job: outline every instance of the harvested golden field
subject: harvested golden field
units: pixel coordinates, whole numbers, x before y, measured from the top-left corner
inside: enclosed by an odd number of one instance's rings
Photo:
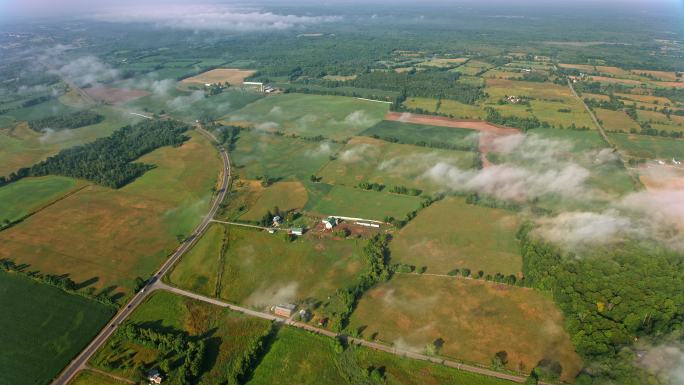
[[[490,96],[489,100],[495,102],[508,95],[523,96],[538,99],[546,99],[562,101],[574,100],[574,97],[568,87],[546,82],[534,82],[520,81],[501,79],[486,79],[486,90]]]
[[[230,69],[215,69],[184,79],[180,82],[188,84],[210,84],[227,82],[232,85],[238,85],[243,83],[244,79],[254,74],[256,72],[252,70]]]
[[[609,131],[630,132],[631,129],[639,130],[640,128],[639,124],[631,118],[622,110],[615,111],[606,109],[598,108],[594,109],[596,116],[601,122],[603,126]]]
[[[678,79],[675,72],[662,71],[648,70],[632,70],[631,73],[637,75],[646,74],[655,78],[662,81],[669,81],[674,82],[678,81]]]
[[[414,274],[398,274],[389,281],[377,286],[364,294],[352,316],[349,329],[362,330],[362,337],[371,337],[398,347],[423,353],[427,345],[440,338],[444,342],[439,354],[447,357],[489,365],[495,353],[503,350],[507,352],[509,361],[507,369],[528,373],[543,358],[559,361],[562,367],[561,380],[572,381],[582,366],[581,361],[575,351],[569,336],[563,327],[564,322],[562,314],[551,299],[534,290],[474,280],[465,280],[456,278]]]

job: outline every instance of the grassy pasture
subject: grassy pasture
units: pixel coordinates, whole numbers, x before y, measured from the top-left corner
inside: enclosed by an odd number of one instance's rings
[[[520,72],[503,69],[492,69],[483,74],[483,78],[502,79],[506,79],[515,80],[522,79],[522,73]]]
[[[0,256],[16,258],[18,263],[28,263],[32,268],[45,273],[68,274],[76,281],[96,280],[95,287],[102,288],[111,286],[118,290],[131,288],[135,276],[148,276],[178,244],[176,235],[188,235],[207,210],[220,165],[218,157],[211,144],[199,134],[192,133],[192,139],[179,148],[164,147],[144,156],[139,160],[159,166],[118,191],[98,186],[91,186],[43,210],[0,234],[0,241],[3,245]]]
[[[242,130],[235,147],[231,152],[232,161],[237,165],[241,176],[246,179],[255,179],[264,175],[275,178],[308,180],[311,175],[316,173],[342,145],[330,142],[316,142],[264,133],[257,130]]]
[[[28,167],[58,152],[63,149],[83,144],[108,135],[115,130],[125,125],[135,123],[141,118],[130,115],[125,115],[106,107],[99,107],[93,110],[105,116],[105,121],[94,125],[73,129],[40,133],[33,131],[23,122],[6,129],[0,129],[0,175],[6,175],[22,167]]]
[[[70,385],[125,385],[129,384],[128,382],[117,380],[109,376],[90,370],[86,369],[79,372],[69,384]]]
[[[625,151],[631,156],[638,158],[651,159],[669,159],[673,158],[680,159],[684,158],[684,140],[676,140],[669,138],[650,136],[623,134],[609,134],[610,138],[614,141],[619,148]]]
[[[384,184],[388,190],[392,186],[402,186],[418,188],[428,192],[440,189],[440,185],[434,183],[423,177],[425,173],[438,162],[443,162],[454,165],[462,169],[468,169],[473,167],[475,160],[479,158],[478,153],[469,151],[446,150],[394,143],[368,137],[353,137],[338,154],[335,160],[328,163],[317,173],[325,183],[355,187],[361,182],[367,182]],[[475,137],[472,130],[462,130],[444,127],[433,127],[435,131],[447,132],[451,130],[456,130],[453,140],[457,141],[459,137],[464,140],[471,141],[465,134]],[[406,128],[397,126],[409,140],[417,138],[416,133],[407,132],[411,127]],[[382,127],[391,128],[397,122],[388,122]],[[397,131],[398,136],[403,134]],[[430,131],[429,125],[426,131]]]
[[[573,103],[575,99],[568,87],[546,82],[533,82],[499,79],[486,79],[486,90],[490,97],[490,101],[495,102],[508,95],[522,96],[537,99],[543,99],[555,101],[569,102]]]
[[[260,220],[269,210],[273,210],[275,206],[284,211],[304,208],[308,198],[306,187],[300,182],[294,181],[292,182],[278,182],[264,189],[260,195],[254,206],[249,209],[246,213],[240,216],[240,219],[251,221]]]
[[[455,146],[468,148],[469,147],[476,148],[478,141],[472,130],[447,127],[407,123],[396,121],[384,120],[362,132],[361,135],[370,136],[376,135],[382,138],[397,138],[399,143],[408,144],[433,143],[446,144]]]
[[[644,103],[664,106],[672,103],[670,100],[664,97],[660,97],[652,95],[645,95],[631,94],[617,93],[614,95],[626,101],[635,101]]]
[[[426,346],[441,337],[445,342],[440,352],[444,356],[488,365],[496,352],[506,350],[509,360],[508,369],[528,372],[542,359],[547,358],[559,361],[563,368],[561,378],[571,382],[581,367],[581,362],[574,350],[568,334],[564,331],[562,314],[555,306],[552,300],[533,290],[475,281],[468,281],[447,277],[408,274],[396,276],[391,280],[372,289],[363,296],[352,316],[349,329],[362,328],[364,337],[374,335],[377,339],[405,349],[423,352]]]
[[[392,261],[427,267],[427,272],[445,274],[455,268],[469,268],[474,272],[482,270],[487,274],[501,273],[506,275],[519,273],[521,269],[521,258],[518,252],[519,247],[515,236],[520,220],[512,213],[504,210],[466,204],[463,198],[445,198],[420,212],[416,218],[398,232],[391,243]]]
[[[183,330],[195,339],[202,339],[207,346],[205,364],[198,380],[201,384],[224,384],[232,369],[242,357],[246,350],[270,331],[270,322],[256,318],[251,318],[216,306],[186,298],[162,291],[154,293],[135,311],[127,321],[162,330],[166,329]],[[158,363],[167,352],[159,351],[124,340],[115,335],[98,351],[89,364],[97,368],[131,380],[137,380],[139,375],[133,367],[139,362],[144,362],[148,365]],[[169,375],[173,377],[173,372]]]
[[[432,58],[432,59],[421,62],[416,65],[420,66],[437,67],[441,68],[450,67],[454,67],[459,65],[469,60],[466,58]]]
[[[615,111],[601,108],[595,108],[594,111],[597,117],[601,122],[604,128],[609,131],[615,131],[628,132],[632,129],[640,130],[639,124],[632,119],[622,110]]]
[[[66,293],[60,289],[33,281],[17,274],[0,272],[0,306],[3,310],[0,314],[0,327],[3,331],[0,335],[0,363],[3,369],[0,375],[0,383],[18,385],[48,384],[85,346],[114,314],[114,309],[83,297]]]
[[[246,121],[254,123],[257,128],[269,131],[277,131],[309,137],[321,135],[333,139],[342,139],[350,137],[379,122],[384,116],[388,109],[387,104],[347,97],[295,94],[291,93],[266,97],[243,108],[227,116],[225,120],[236,121]]]
[[[219,259],[224,238],[227,233],[225,227],[219,224],[212,224],[187,254],[185,254],[182,260],[171,272],[167,277],[169,281],[174,285],[183,287],[194,292],[209,296],[215,295],[217,287],[220,287],[217,282],[217,272],[221,263]]]
[[[382,220],[388,216],[400,219],[405,217],[408,212],[418,209],[420,204],[420,198],[411,196],[363,190],[350,187],[337,185],[332,187],[327,194],[309,200],[306,209],[310,211],[324,215],[334,215],[377,220]]]
[[[404,358],[360,347],[352,347],[340,354],[335,351],[332,339],[287,327],[280,330],[271,348],[255,371],[249,385],[270,384],[278,383],[298,385],[311,384],[341,384],[346,382],[347,373],[360,374],[369,367],[385,367],[386,384],[393,385],[497,385],[512,384],[507,381],[495,379],[424,362]]]
[[[582,127],[593,128],[594,125],[589,114],[583,106],[577,101],[554,102],[537,100],[530,101],[533,113],[540,121],[548,123],[556,127],[569,127],[574,123],[576,127]],[[565,109],[569,109],[571,112],[560,112]]]
[[[0,188],[0,221],[7,219],[11,221],[16,220],[49,203],[63,196],[70,191],[83,184],[71,178],[56,176],[46,176],[35,178],[25,178]]]
[[[474,119],[484,119],[485,115],[486,115],[483,109],[479,106],[475,106],[462,103],[452,100],[442,100],[438,112],[452,116],[455,118]]]
[[[279,234],[270,234],[266,232],[230,226],[228,230],[227,248],[220,287],[220,297],[229,301],[259,308],[283,302],[300,301],[309,298],[317,298],[322,300],[350,282],[364,266],[364,262],[357,255],[358,243],[354,240],[341,240],[317,239],[312,236],[301,237],[292,242],[287,241]],[[197,272],[196,261],[212,259],[207,252],[203,259],[200,253],[195,260],[184,259],[179,263],[174,274],[179,280],[173,282],[183,287],[188,287],[205,279],[208,283],[216,280],[216,269],[207,268],[211,273]],[[216,246],[207,246],[214,250]]]

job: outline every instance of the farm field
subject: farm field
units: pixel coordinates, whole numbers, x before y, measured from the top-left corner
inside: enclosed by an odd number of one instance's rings
[[[433,183],[424,175],[433,165],[440,161],[464,169],[474,168],[479,158],[479,153],[470,151],[446,150],[393,143],[369,137],[353,137],[338,154],[334,160],[326,164],[317,174],[325,183],[354,187],[363,182],[383,184],[388,191],[393,186],[402,186],[420,189],[430,193],[440,189],[441,185]],[[467,130],[456,131],[453,140],[457,141]],[[448,130],[458,130],[447,128],[440,128]],[[471,130],[469,136],[474,134]]]
[[[225,226],[218,224],[212,224],[192,248],[183,257],[181,261],[167,276],[169,282],[175,286],[179,286],[200,294],[213,297],[220,286],[217,280],[221,262],[220,258],[221,250],[224,246],[224,240],[227,234],[227,230]]]
[[[341,240],[319,239],[314,235],[307,235],[291,242],[284,239],[282,233],[270,234],[264,231],[229,226],[227,230],[227,245],[223,266],[219,265],[216,254],[198,252],[191,254],[192,258],[184,258],[177,266],[171,277],[173,283],[183,287],[208,287],[197,283],[216,282],[218,271],[222,271],[218,292],[220,297],[234,303],[260,308],[280,303],[301,301],[312,298],[322,300],[350,282],[364,267],[364,261],[357,256],[358,246],[356,240]],[[215,242],[219,239],[214,235],[201,246],[215,252],[219,246],[207,242]],[[217,268],[208,267],[198,270],[195,265],[201,261]]]
[[[211,84],[228,82],[231,85],[238,85],[243,83],[244,79],[254,74],[256,72],[252,70],[230,69],[221,68],[219,69],[213,69],[191,77],[182,80],[182,83]]]
[[[378,220],[382,221],[389,216],[399,219],[404,218],[408,212],[419,209],[421,198],[411,196],[364,190],[351,187],[337,185],[321,196],[311,198],[304,209],[325,216],[342,216]]]
[[[210,143],[197,133],[191,133],[192,139],[178,148],[164,147],[142,157],[140,161],[158,166],[117,191],[99,186],[90,186],[32,216],[26,220],[0,233],[0,240],[3,244],[0,258],[16,258],[18,263],[29,263],[31,267],[44,273],[67,274],[77,282],[89,280],[97,287],[130,293],[134,277],[149,275],[178,244],[177,236],[188,235],[207,210],[220,166],[218,156]],[[45,232],[45,223],[51,223],[51,231]]]
[[[306,204],[308,197],[306,187],[300,182],[278,182],[264,189],[253,206],[247,212],[240,216],[240,220],[255,221],[260,220],[269,210],[272,211],[276,207],[283,211],[295,210],[303,208]]]
[[[204,365],[198,377],[198,382],[205,384],[222,384],[232,377],[244,363],[245,355],[255,347],[271,330],[270,322],[261,319],[248,317],[219,307],[161,291],[153,294],[137,309],[126,322],[164,332],[187,333],[193,341],[203,341],[206,346]],[[173,357],[173,353],[162,351],[133,342],[122,337],[122,333],[117,333],[98,351],[89,364],[97,368],[131,380],[141,381],[142,374],[134,366],[139,363],[159,365],[163,358]],[[167,376],[174,377],[175,368]]]
[[[137,122],[141,118],[130,115],[124,115],[107,107],[99,107],[93,110],[105,116],[105,121],[94,125],[67,130],[57,131],[48,131],[41,133],[33,131],[24,123],[19,123],[0,129],[0,175],[6,175],[22,167],[28,167],[58,152],[63,149],[86,143],[108,135],[115,130],[125,125]]]
[[[569,337],[563,329],[563,317],[552,300],[533,290],[483,282],[444,277],[410,274],[396,276],[389,281],[370,290],[361,299],[353,315],[348,330],[359,329],[364,337],[374,335],[376,339],[406,349],[424,352],[427,345],[440,338],[444,341],[439,354],[449,357],[488,365],[496,352],[503,350],[508,354],[508,369],[529,372],[542,359],[551,359],[559,362],[562,367],[561,379],[570,382],[581,368],[581,361],[575,352]]]
[[[511,383],[420,361],[416,361],[394,356],[389,354],[355,346],[349,347],[342,353],[336,353],[332,339],[293,328],[285,327],[280,329],[270,349],[256,369],[248,385],[272,384],[277,383],[297,385],[313,384],[339,384],[346,383],[345,377],[359,378],[369,368],[384,368],[385,384],[393,385],[506,385]]]
[[[609,134],[610,138],[614,141],[619,148],[625,151],[631,156],[636,158],[653,159],[660,159],[667,160],[673,158],[679,159],[684,158],[684,140],[676,140],[669,138],[639,135],[619,134]]]
[[[497,273],[506,275],[513,274],[517,275],[522,269],[522,262],[518,251],[519,247],[515,234],[520,224],[518,217],[513,213],[504,210],[466,204],[463,198],[446,198],[423,210],[408,224],[396,233],[390,245],[392,261],[413,265],[419,267],[426,266],[428,273],[446,274],[454,269],[469,268],[474,274],[481,270],[493,276]]]
[[[567,101],[561,102],[533,100],[530,103],[533,115],[543,122],[548,122],[551,126],[558,127],[571,127],[574,123],[574,126],[578,127],[594,128],[594,125],[589,114],[583,106],[578,101],[572,102]]]
[[[352,136],[375,124],[381,120],[388,109],[387,104],[361,100],[348,97],[295,94],[291,93],[266,97],[226,116],[223,120],[238,122],[251,122],[257,129],[274,132],[280,132],[307,137],[313,137],[321,135],[330,139],[341,140]]]
[[[0,221],[8,220],[13,221],[19,219],[32,212],[72,191],[78,187],[85,185],[74,179],[57,176],[46,176],[35,178],[25,178],[0,188]]]
[[[472,130],[410,123],[405,123],[398,121],[384,120],[362,132],[361,135],[373,137],[377,137],[398,143],[420,145],[427,144],[432,147],[451,146],[457,149],[462,150],[476,149],[478,144],[478,137]]]
[[[489,95],[489,101],[495,103],[502,98],[508,95],[522,96],[535,99],[542,99],[554,101],[559,101],[565,103],[576,103],[575,99],[568,87],[546,82],[532,82],[511,80],[493,79],[487,79],[486,84],[486,90]]]
[[[330,156],[337,152],[343,145],[327,141],[316,142],[265,133],[255,130],[241,130],[235,147],[231,152],[231,156],[241,177],[245,179],[255,179],[266,176],[271,178],[308,180],[311,175],[316,173],[322,165],[329,161]]]
[[[594,111],[597,117],[605,129],[609,131],[629,132],[633,129],[638,131],[640,128],[639,124],[632,119],[622,110],[615,111],[601,108],[595,108]]]
[[[0,363],[3,369],[1,378],[5,384],[20,385],[48,384],[70,360],[74,358],[114,314],[115,309],[84,297],[67,293],[55,287],[40,283],[14,273],[0,272],[0,306],[3,310],[0,314],[0,327],[3,331],[0,335]]]

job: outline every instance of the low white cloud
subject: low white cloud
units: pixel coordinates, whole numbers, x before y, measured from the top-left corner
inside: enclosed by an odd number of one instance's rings
[[[356,127],[367,126],[372,125],[373,121],[364,110],[358,110],[351,113],[345,117],[344,122],[348,125]]]
[[[319,144],[319,145],[316,149],[308,150],[304,153],[308,156],[314,157],[332,155],[333,151],[331,144],[328,142],[323,142]]]
[[[293,281],[283,285],[275,285],[268,287],[262,288],[252,293],[245,301],[248,304],[252,306],[266,306],[275,305],[293,302],[296,298],[299,285],[298,283]]]
[[[118,71],[94,56],[84,56],[62,65],[59,69],[49,71],[74,82],[78,85],[82,86],[115,80],[119,75]]]
[[[205,98],[205,91],[198,90],[193,92],[189,95],[178,96],[171,100],[167,101],[167,105],[170,109],[182,111],[187,110],[195,103]]]
[[[267,121],[268,122],[263,122],[255,125],[255,129],[257,130],[268,131],[272,131],[277,129],[281,126],[277,122]]]
[[[576,250],[622,240],[628,237],[633,238],[642,237],[642,230],[630,219],[622,215],[615,210],[608,210],[602,213],[586,212],[566,212],[553,217],[539,220],[540,227],[535,230],[536,234],[555,244],[571,250]]]
[[[282,30],[309,25],[334,22],[342,20],[341,16],[316,16],[284,15],[252,9],[239,8],[224,4],[167,4],[162,7],[142,4],[129,4],[119,7],[113,7],[97,13],[93,18],[110,22],[122,22],[127,23],[134,22],[153,23],[159,26],[179,29],[200,30],[253,31],[266,30]]]
[[[354,163],[362,161],[366,158],[373,156],[377,154],[377,148],[371,145],[363,143],[352,147],[342,152],[339,157],[340,160],[347,163]]]

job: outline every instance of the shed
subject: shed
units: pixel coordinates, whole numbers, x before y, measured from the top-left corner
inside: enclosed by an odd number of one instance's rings
[[[297,228],[291,228],[289,232],[290,234],[299,236],[303,235],[303,228],[295,227]]]
[[[296,309],[296,305],[292,304],[281,304],[274,307],[274,314],[278,316],[286,317],[290,318]]]
[[[337,219],[334,217],[329,217],[321,221],[324,225],[326,227],[324,228],[329,230],[335,227],[338,223]]]

